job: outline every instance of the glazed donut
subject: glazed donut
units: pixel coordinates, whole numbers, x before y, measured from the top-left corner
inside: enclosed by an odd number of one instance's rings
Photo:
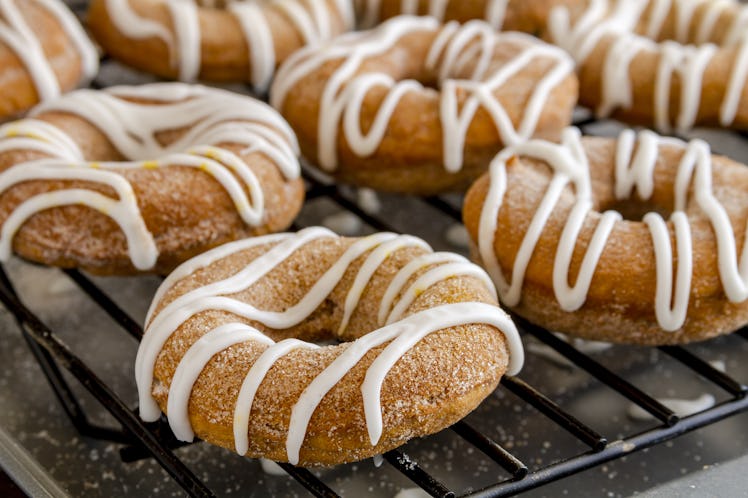
[[[290,57],[280,70],[271,91],[271,104],[283,114],[297,133],[304,156],[342,181],[388,191],[427,194],[465,187],[484,170],[499,148],[537,135],[555,139],[569,120],[578,95],[571,59],[560,50],[522,33],[496,33],[490,25],[480,21],[440,25],[434,18],[402,16],[392,19],[367,32],[350,33],[324,45],[304,48]]]
[[[748,215],[748,168],[724,157],[712,156],[708,144],[700,139],[686,143],[649,132],[624,131],[618,139],[581,137],[578,129],[568,129],[561,145],[535,140],[503,150],[491,165],[490,173],[479,180],[468,193],[463,216],[472,240],[477,244],[476,254],[496,283],[502,302],[524,317],[548,329],[596,340],[653,345],[691,342],[730,332],[748,323],[748,282],[745,271],[748,255],[745,238]]]
[[[80,90],[36,107],[27,119],[0,126],[0,259],[7,260],[13,251],[29,260],[64,267],[80,267],[99,274],[124,274],[136,272],[166,273],[183,261],[211,247],[242,237],[286,229],[300,208],[304,196],[297,157],[298,146],[292,131],[274,110],[260,101],[225,91],[176,83],[168,83],[131,87],[115,87],[102,91]]]
[[[606,0],[590,0],[589,8],[573,15],[566,7],[557,7],[551,13],[549,23],[552,40],[568,50],[577,61],[580,81],[580,103],[593,109],[599,117],[611,116],[630,123],[653,126],[662,131],[685,130],[697,125],[747,129],[748,123],[748,7],[731,0],[619,0],[614,6]]]
[[[92,78],[98,70],[98,55],[75,17],[60,0],[2,0],[0,4],[0,120],[27,110],[40,101],[56,97],[63,91],[71,90],[83,81]]]
[[[475,19],[482,19],[498,30],[527,32],[542,38],[547,29],[547,18],[551,8],[560,4],[572,7],[583,6],[586,0],[411,0],[356,0],[357,12],[360,26],[371,27],[384,20],[399,15],[427,15],[437,18],[440,22],[451,21],[465,22]]]
[[[353,7],[349,0],[273,0],[260,2],[236,0],[93,0],[88,13],[89,25],[94,36],[108,54],[132,66],[163,77],[185,81],[200,79],[219,81],[244,81],[252,83],[257,91],[264,92],[273,76],[277,65],[302,46],[319,42],[351,29],[354,23]]]
[[[135,364],[141,418],[155,422],[164,411],[177,438],[190,442],[195,436],[251,457],[263,457],[305,466],[330,465],[364,459],[401,445],[409,439],[442,430],[466,415],[494,390],[503,373],[516,374],[523,363],[522,345],[512,321],[496,304],[494,287],[483,270],[457,254],[433,252],[422,239],[384,232],[361,238],[342,238],[323,228],[313,227],[294,234],[277,234],[230,243],[190,260],[170,275],[158,290],[146,320],[146,329]],[[338,340],[339,344],[319,347],[313,341]]]

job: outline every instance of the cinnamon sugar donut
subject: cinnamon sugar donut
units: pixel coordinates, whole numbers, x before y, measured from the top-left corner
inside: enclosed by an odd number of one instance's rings
[[[293,132],[276,112],[261,101],[220,90],[175,83],[146,85],[141,87],[115,87],[102,91],[80,90],[35,108],[29,118],[0,126],[0,258],[5,261],[13,251],[30,260],[64,267],[81,267],[101,275],[146,272],[165,273],[187,258],[229,240],[286,229],[300,208],[303,198],[303,183],[299,177],[298,150]]]
[[[40,101],[56,97],[63,91],[71,90],[84,80],[92,78],[98,70],[98,55],[74,16],[60,0],[7,0],[0,3],[0,120],[26,110]]]
[[[577,129],[567,130],[560,145],[537,140],[505,149],[492,163],[491,170],[472,187],[466,199],[464,218],[478,255],[496,284],[503,303],[542,327],[590,339],[639,344],[672,344],[701,340],[732,331],[748,323],[748,283],[744,269],[748,263],[748,246],[745,241],[748,212],[748,168],[724,157],[711,155],[708,144],[698,139],[688,143],[647,132],[624,131],[618,139],[581,137]]]
[[[436,432],[465,416],[493,391],[505,371],[515,375],[523,363],[522,346],[512,321],[496,304],[494,288],[485,272],[457,254],[432,252],[424,240],[385,232],[362,238],[342,238],[323,228],[307,228],[296,234],[279,234],[229,243],[189,261],[169,276],[158,291],[149,312],[135,367],[142,418],[155,422],[164,410],[177,438],[190,442],[196,436],[251,457],[263,457],[305,466],[328,465],[359,460],[382,453],[416,437]],[[321,347],[311,342],[332,339],[341,343]]]
[[[496,33],[490,25],[480,21],[440,25],[434,18],[402,16],[392,19],[367,32],[350,33],[324,45],[304,48],[290,57],[280,70],[271,91],[271,104],[284,115],[298,135],[303,155],[344,182],[390,191],[426,194],[461,188],[485,170],[492,157],[503,145],[515,143],[533,136],[556,137],[569,122],[578,94],[571,60],[560,50],[522,33]]]
[[[548,14],[553,6],[564,5],[572,7],[583,6],[587,0],[414,0],[356,0],[358,17],[362,26],[371,27],[383,20],[399,15],[427,15],[437,18],[440,22],[451,21],[465,22],[475,19],[484,20],[498,30],[526,32],[542,37],[546,31]]]
[[[598,116],[611,116],[630,123],[653,126],[663,131],[684,130],[699,125],[748,130],[748,7],[732,0],[619,0],[615,3],[604,0],[589,0],[589,8],[576,12],[563,6],[553,8],[549,23],[552,40],[568,50],[577,61],[580,81],[580,103],[594,109]]]
[[[258,91],[265,91],[278,65],[300,47],[327,39],[352,28],[354,23],[353,7],[349,0],[268,0],[260,2],[237,0],[93,0],[88,13],[89,24],[94,36],[104,49],[114,57],[134,67],[163,77],[188,81],[199,79],[218,81],[244,81],[252,83]]]

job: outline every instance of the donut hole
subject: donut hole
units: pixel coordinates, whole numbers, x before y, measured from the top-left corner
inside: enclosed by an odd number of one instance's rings
[[[653,212],[657,213],[665,219],[669,219],[672,213],[672,210],[650,200],[646,201],[638,198],[632,198],[628,199],[614,200],[612,202],[602,205],[600,211],[610,210],[619,212],[624,220],[639,222],[643,219],[646,214]]]

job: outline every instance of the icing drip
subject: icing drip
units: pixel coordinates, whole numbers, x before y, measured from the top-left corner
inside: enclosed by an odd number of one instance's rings
[[[342,63],[329,78],[321,96],[318,129],[318,157],[320,166],[327,171],[336,170],[338,161],[337,154],[338,132],[341,122],[343,134],[350,149],[361,158],[374,154],[383,139],[396,108],[403,96],[409,92],[428,91],[416,80],[396,81],[385,73],[359,73],[367,58],[381,55],[392,49],[404,36],[417,31],[434,33],[435,37],[425,63],[425,68],[436,74],[441,90],[439,95],[440,119],[443,130],[444,169],[452,173],[461,169],[465,142],[469,127],[480,108],[488,113],[500,137],[505,144],[517,143],[532,136],[552,90],[573,70],[572,64],[562,51],[520,33],[497,33],[489,24],[479,21],[471,21],[462,25],[453,22],[441,27],[434,18],[401,16],[387,21],[372,31],[346,35],[334,44],[303,49],[291,56],[279,71],[271,93],[271,104],[281,109],[289,91],[304,77],[329,61],[341,59]],[[494,93],[516,74],[540,58],[552,59],[556,64],[537,84],[524,109],[522,120],[516,128]],[[367,133],[361,129],[360,120],[363,101],[373,87],[384,87],[388,90]],[[497,68],[489,70],[496,49],[504,44],[523,47],[514,57]],[[472,58],[478,61],[470,79],[457,79],[457,74]],[[457,96],[468,95],[462,103]]]
[[[265,9],[274,9],[292,24],[305,45],[317,43],[334,36],[337,31],[331,22],[330,15],[337,15],[348,30],[354,25],[352,4],[347,0],[316,0],[312,1],[296,0],[226,0],[226,9],[234,16],[240,27],[249,49],[250,81],[257,91],[264,92],[272,79],[277,61],[271,25],[266,15]],[[139,16],[132,6],[136,0],[107,0],[106,6],[111,20],[118,31],[127,37],[140,40],[156,37],[166,44],[170,54],[172,67],[178,68],[178,78],[183,81],[195,81],[199,76],[201,61],[201,34],[199,22],[200,10],[206,8],[218,8],[214,2],[202,0],[159,0],[168,8],[174,28],[174,34],[166,26],[150,19]]]
[[[607,0],[591,0],[588,8],[572,26],[568,9],[564,6],[554,7],[549,17],[549,29],[553,41],[571,53],[578,65],[582,65],[601,41],[610,39],[604,58],[601,79],[601,100],[596,110],[597,116],[610,116],[617,108],[630,109],[633,103],[631,62],[641,54],[655,54],[658,58],[653,99],[655,127],[668,133],[673,127],[681,131],[694,127],[699,114],[705,71],[722,47],[733,47],[736,52],[727,86],[719,111],[719,119],[722,126],[729,126],[734,123],[748,76],[748,7],[731,0],[617,0],[612,4]],[[714,31],[718,20],[727,9],[736,10],[720,46],[708,42],[716,36]],[[675,121],[671,124],[670,91],[674,76],[680,81],[680,100]],[[675,25],[674,41],[666,40],[659,43],[667,16],[674,12]],[[695,24],[695,34],[691,36],[691,26]],[[643,36],[637,35],[634,30],[643,31]],[[648,12],[648,19],[643,20],[644,12]],[[695,47],[685,43],[699,43]]]
[[[105,91],[80,90],[36,108],[31,116],[53,111],[65,112],[80,116],[99,129],[128,161],[124,162],[91,162],[86,160],[76,143],[64,131],[37,119],[26,119],[0,127],[0,153],[12,150],[31,150],[51,156],[17,164],[0,173],[0,193],[27,180],[80,180],[109,186],[117,193],[117,200],[86,189],[68,189],[39,194],[27,200],[17,207],[4,223],[0,235],[0,260],[10,258],[13,237],[29,217],[45,209],[73,204],[86,205],[112,218],[125,233],[130,257],[136,269],[146,270],[154,266],[158,257],[156,244],[143,219],[132,187],[120,172],[140,168],[151,169],[178,166],[196,168],[212,176],[227,192],[244,222],[251,226],[261,225],[264,215],[264,195],[258,179],[241,157],[218,145],[230,143],[245,147],[242,154],[261,153],[273,162],[288,180],[300,176],[295,136],[282,118],[270,107],[258,101],[226,92],[179,84],[159,84],[142,87],[118,87]],[[165,146],[155,138],[160,131],[180,129],[193,126],[177,140]],[[140,98],[158,101],[159,105],[142,105],[123,99]]]
[[[419,11],[419,0],[401,0],[399,12],[402,15],[427,15],[435,18],[440,22],[444,22],[446,13],[450,0],[430,0],[428,3],[428,9],[424,12]],[[496,30],[501,30],[509,0],[487,0],[483,19],[487,22]],[[374,26],[380,22],[381,0],[364,0],[363,15],[359,26],[370,28]]]
[[[296,234],[281,234],[240,241],[212,250],[183,264],[159,288],[153,303],[158,302],[176,282],[195,271],[236,252],[260,245],[273,245],[270,249],[228,278],[193,290],[172,301],[155,315],[153,305],[148,315],[148,326],[137,355],[135,368],[141,415],[146,422],[159,419],[161,412],[151,392],[155,362],[165,343],[177,329],[191,317],[205,310],[222,310],[274,329],[286,329],[300,323],[314,312],[340,282],[350,265],[367,253],[345,300],[344,319],[338,332],[343,333],[348,319],[360,300],[363,291],[379,266],[396,250],[409,246],[430,252],[430,247],[420,239],[388,233],[375,234],[355,241],[296,304],[281,312],[261,310],[227,296],[248,289],[294,253],[317,239],[337,237],[326,228],[306,228]],[[510,350],[509,374],[517,374],[523,362],[522,346],[517,332],[508,316],[496,306],[480,303],[461,303],[444,305],[401,318],[416,295],[431,286],[458,275],[471,275],[484,281],[490,289],[492,284],[484,271],[461,256],[429,252],[416,258],[398,272],[386,290],[377,316],[380,328],[350,343],[343,353],[308,385],[292,409],[287,441],[288,462],[297,463],[309,420],[326,393],[371,349],[387,344],[368,370],[362,388],[366,421],[372,445],[376,444],[382,434],[382,417],[379,397],[384,378],[395,363],[422,339],[433,332],[457,325],[483,323],[497,327],[504,333]],[[247,434],[254,396],[272,366],[287,354],[298,349],[315,349],[319,347],[293,338],[274,343],[247,324],[231,323],[210,331],[192,345],[180,362],[171,385],[168,403],[168,419],[177,437],[190,441],[193,436],[187,411],[190,393],[195,380],[212,356],[235,344],[256,340],[267,347],[250,369],[243,382],[235,405],[233,422],[236,451],[245,455],[249,446]],[[405,285],[422,269],[427,269],[404,291]]]
[[[18,7],[18,0],[0,0],[0,42],[13,51],[25,67],[28,72],[37,92],[39,100],[46,100],[58,96],[61,91],[59,82],[49,62],[46,57],[40,41],[32,26],[27,23]],[[33,0],[55,19],[77,50],[81,61],[81,70],[85,79],[90,79],[95,75],[98,68],[98,57],[93,46],[71,12],[60,2],[56,0]]]
[[[538,241],[565,187],[572,186],[576,200],[561,234],[553,265],[553,290],[561,309],[571,312],[580,308],[584,303],[598,262],[616,222],[622,219],[619,213],[610,210],[603,213],[585,252],[575,285],[569,288],[568,277],[572,255],[584,220],[592,210],[592,197],[588,160],[582,148],[580,130],[570,128],[564,131],[561,145],[535,140],[507,148],[496,157],[490,168],[491,184],[481,213],[478,236],[480,256],[494,282],[503,302],[512,307],[519,303],[526,269]],[[689,186],[693,188],[692,199],[708,218],[716,234],[719,274],[725,293],[730,301],[739,302],[748,298],[748,248],[746,243],[738,262],[735,234],[725,209],[714,196],[712,189],[712,161],[708,144],[700,140],[693,140],[686,144],[680,140],[661,137],[649,131],[640,132],[635,154],[633,149],[637,140],[634,131],[626,130],[619,136],[615,158],[615,195],[620,200],[629,198],[635,188],[644,201],[653,194],[655,166],[661,145],[681,147],[684,151],[674,183],[673,236],[676,242],[675,255],[671,246],[671,235],[663,218],[655,212],[646,213],[643,220],[650,232],[656,260],[656,281],[655,314],[659,326],[665,331],[677,331],[684,324],[688,307],[693,269],[692,236],[686,211]],[[552,168],[553,177],[522,241],[511,271],[511,283],[506,279],[494,251],[499,214],[507,187],[506,162],[515,156],[524,156],[544,161]],[[673,278],[673,262],[677,260],[677,270]]]

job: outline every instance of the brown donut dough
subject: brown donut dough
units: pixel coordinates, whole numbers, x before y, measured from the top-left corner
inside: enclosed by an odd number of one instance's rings
[[[384,433],[376,446],[371,445],[363,412],[361,384],[368,369],[387,343],[371,350],[325,395],[312,415],[300,454],[299,466],[330,465],[364,459],[391,450],[412,438],[437,432],[464,417],[495,389],[508,364],[509,351],[503,333],[488,324],[472,323],[432,332],[407,351],[386,376],[381,394]],[[296,349],[278,359],[258,388],[249,418],[249,457],[287,461],[286,442],[292,406],[312,380],[350,346],[350,342],[378,328],[376,315],[383,293],[397,272],[416,257],[427,253],[423,248],[406,247],[394,251],[378,268],[364,291],[343,335],[337,335],[347,294],[368,252],[355,259],[323,303],[297,326],[279,331],[222,310],[201,311],[184,321],[169,338],[157,358],[153,394],[162,410],[166,410],[169,387],[178,364],[189,348],[207,332],[229,322],[246,322],[276,341],[292,337],[307,341],[340,340],[341,344],[314,349]],[[214,444],[234,450],[233,423],[234,405],[244,377],[267,346],[253,340],[232,346],[212,357],[194,384],[189,403],[189,419],[196,435]],[[309,241],[244,291],[227,296],[264,310],[285,311],[302,298],[321,277],[357,239],[327,236]],[[230,254],[176,282],[156,305],[151,325],[167,304],[193,290],[232,276],[276,245],[265,244]],[[456,276],[439,282],[423,291],[409,306],[403,317],[443,304],[465,302],[496,303],[483,282],[471,276]],[[408,281],[408,285],[428,269],[424,267]]]
[[[624,17],[637,9],[632,1],[629,10],[618,8],[618,15],[614,10],[614,1],[609,4],[611,11],[592,25],[570,36],[564,29],[556,30],[551,26],[549,39],[567,49],[577,59],[580,88],[580,104],[595,110],[602,117],[610,116],[627,123],[652,127],[668,132],[672,129],[689,129],[695,126],[709,126],[742,129],[748,128],[748,80],[745,72],[748,67],[748,52],[744,21],[748,8],[740,3],[681,0],[648,0],[633,24]],[[575,5],[553,7],[560,12],[567,8],[573,30],[588,11]],[[735,103],[727,97],[734,78],[736,82]],[[620,94],[619,99],[611,99],[606,93]],[[654,10],[663,6],[661,19]],[[624,64],[628,64],[627,71],[618,71]],[[620,30],[630,22],[630,30]],[[606,87],[613,88],[612,92],[606,92]],[[690,107],[695,109],[691,117]]]
[[[252,45],[252,41],[247,39],[236,16],[222,5],[218,7],[197,6],[198,23],[197,42],[199,46],[199,74],[193,75],[201,80],[234,82],[251,81],[259,69],[252,67],[250,55],[254,51],[265,51],[264,47]],[[113,14],[108,7],[109,0],[92,0],[88,13],[88,24],[94,37],[111,56],[135,68],[169,79],[180,79],[179,64],[180,54],[175,40],[173,50],[159,37],[133,38],[118,29],[112,18]],[[274,66],[280,64],[292,53],[307,43],[295,22],[284,9],[270,1],[257,3],[263,14],[272,39]],[[169,32],[172,40],[177,39],[173,20],[168,4],[173,0],[126,0],[130,8],[142,21],[158,23]],[[291,2],[294,6],[311,14],[310,4],[323,4],[321,8],[330,23],[329,37],[346,31],[348,27],[344,14],[339,11],[337,5],[340,0],[298,0]],[[254,23],[263,23],[262,19],[254,19]],[[195,3],[190,0],[184,3]],[[324,32],[318,35],[324,37]]]
[[[358,50],[352,50],[346,56],[327,58],[322,64],[302,65],[310,59],[323,58],[335,50],[358,42],[365,43],[366,38],[345,39],[318,47],[311,47],[282,67],[271,92],[271,104],[281,112],[297,133],[304,156],[343,182],[380,190],[427,195],[448,191],[463,190],[484,171],[491,159],[505,144],[491,115],[480,105],[466,130],[461,164],[455,172],[445,170],[445,122],[454,123],[453,118],[444,116],[441,107],[445,91],[438,73],[445,62],[443,53],[435,67],[427,67],[427,57],[442,28],[413,30],[404,34],[377,54],[364,57],[357,70],[347,77],[337,95],[343,94],[356,77],[390,77],[397,82],[416,80],[424,85],[423,89],[409,91],[402,96],[387,122],[386,129],[374,152],[363,156],[353,150],[348,140],[343,118],[331,124],[332,106],[320,102],[343,62],[355,58]],[[569,62],[569,73],[551,89],[538,116],[533,135],[554,139],[569,122],[577,97],[577,82],[570,62],[559,52],[561,60],[543,55],[536,57],[491,92],[491,98],[503,108],[515,130],[529,112],[527,105],[539,83],[560,64]],[[521,53],[539,47],[552,48],[526,35],[498,34],[490,43],[491,59],[482,81],[490,78]],[[387,116],[383,103],[391,91],[387,86],[374,86],[365,94],[360,107],[359,127],[366,133],[379,114]],[[334,145],[338,163],[334,168],[321,164],[320,135],[331,133],[338,138]],[[449,72],[450,81],[472,80],[479,59],[475,57],[458,69]],[[460,110],[470,98],[472,92],[457,87],[456,97]],[[306,71],[288,88],[288,77],[306,66]],[[386,22],[370,32],[375,37],[389,27]],[[458,132],[449,132],[449,141],[456,143],[463,136]],[[477,46],[474,39],[458,53],[468,53]],[[452,48],[460,34],[468,31],[458,31],[445,46]],[[345,102],[346,111],[356,106],[356,102]],[[326,125],[320,125],[320,115],[329,117]],[[387,22],[398,22],[400,17]]]
[[[707,217],[689,195],[687,213],[693,237],[693,274],[686,321],[683,327],[673,332],[664,331],[658,324],[655,314],[656,266],[652,237],[646,225],[638,220],[648,211],[671,212],[674,204],[673,183],[683,152],[683,148],[666,145],[660,147],[654,175],[654,190],[650,199],[644,203],[638,196],[619,202],[614,195],[614,158],[616,143],[615,139],[583,137],[584,150],[590,162],[594,210],[587,215],[574,249],[569,275],[570,285],[575,282],[588,244],[604,210],[613,209],[621,211],[626,219],[616,222],[596,268],[585,304],[573,313],[562,310],[554,294],[552,283],[553,264],[560,235],[575,201],[571,188],[567,186],[542,233],[528,265],[520,302],[513,310],[531,321],[548,329],[587,339],[632,344],[660,345],[694,342],[731,332],[748,323],[748,301],[733,303],[726,298],[718,272],[715,233]],[[549,168],[543,161],[516,156],[507,163],[507,189],[498,220],[498,234],[492,243],[503,274],[509,278],[521,242],[551,179]],[[743,249],[748,209],[745,194],[748,190],[748,168],[722,156],[713,156],[714,194],[727,211],[736,237],[738,255]],[[471,239],[477,241],[480,215],[489,186],[489,176],[485,175],[476,182],[467,194],[463,217]],[[667,221],[671,244],[675,248],[672,222]]]
[[[403,0],[357,0],[357,10],[359,19],[370,22],[375,19],[381,21],[403,14],[428,15],[436,15],[441,21],[450,21],[454,20],[462,23],[475,19],[482,19],[494,23],[490,16],[491,9],[504,10],[501,24],[497,27],[504,31],[520,31],[544,38],[550,9],[555,6],[562,5],[577,10],[585,6],[587,0],[418,0],[415,11],[404,9]],[[439,15],[436,10],[443,5],[443,14]],[[374,12],[377,16],[371,15],[367,16],[367,12]]]
[[[142,217],[156,244],[159,254],[156,265],[147,271],[164,274],[183,261],[212,247],[235,239],[278,231],[288,227],[300,209],[305,196],[302,179],[287,180],[272,160],[261,152],[245,150],[246,146],[221,142],[217,147],[233,152],[245,162],[257,177],[265,196],[265,214],[261,224],[251,227],[240,217],[234,204],[224,187],[208,174],[198,169],[175,165],[156,168],[113,169],[132,185]],[[63,267],[78,267],[97,274],[128,274],[137,272],[128,254],[127,240],[119,226],[112,218],[86,205],[66,205],[37,212],[22,225],[13,240],[13,251],[26,259],[45,264]],[[76,142],[88,161],[121,161],[125,159],[100,129],[79,116],[63,112],[42,112],[33,118],[53,125],[62,130]],[[17,184],[0,193],[0,226],[21,203],[37,195],[62,189],[81,188],[95,191],[116,199],[116,194],[106,185],[91,182],[66,180],[35,180]],[[38,151],[17,149],[0,153],[0,175],[10,167],[49,156]],[[188,131],[190,127],[158,133],[158,140],[166,147]],[[149,102],[130,98],[145,105]]]
[[[58,81],[61,91],[68,91],[76,87],[84,77],[83,63],[81,55],[61,24],[59,18],[34,0],[16,0],[12,3],[17,8],[26,24],[33,32],[40,45],[46,60]],[[30,108],[41,100],[36,85],[23,61],[12,47],[2,41],[0,36],[0,122]],[[0,23],[5,22],[0,11]],[[7,25],[5,29],[12,30]]]

